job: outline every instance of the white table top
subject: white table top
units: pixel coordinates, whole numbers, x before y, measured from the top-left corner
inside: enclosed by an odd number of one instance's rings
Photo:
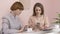
[[[60,33],[54,32],[47,33],[46,31],[40,31],[38,32],[28,32],[16,33],[19,34],[60,34]]]

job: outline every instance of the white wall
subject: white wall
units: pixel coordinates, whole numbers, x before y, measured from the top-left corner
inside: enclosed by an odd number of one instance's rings
[[[20,16],[20,18],[23,23],[23,24],[27,24],[30,16],[31,14],[31,9],[30,11],[31,5],[31,0],[19,0],[24,6],[24,10]]]

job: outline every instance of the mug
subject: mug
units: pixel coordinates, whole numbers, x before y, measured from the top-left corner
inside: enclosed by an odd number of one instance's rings
[[[27,28],[27,31],[30,32],[32,31],[32,28]]]

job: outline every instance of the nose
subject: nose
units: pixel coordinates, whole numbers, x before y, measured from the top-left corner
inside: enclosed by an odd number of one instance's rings
[[[39,10],[36,12],[41,12]]]

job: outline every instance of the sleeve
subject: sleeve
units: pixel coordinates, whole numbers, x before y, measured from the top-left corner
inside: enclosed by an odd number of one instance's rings
[[[9,28],[10,24],[9,26],[9,20],[6,18],[2,18],[2,27],[3,31],[5,34],[10,33],[18,33],[20,31],[15,29],[11,29]]]
[[[30,17],[28,23],[29,26],[33,28],[35,28],[35,22],[33,18],[34,17]]]
[[[32,17],[30,17],[28,23],[28,25],[32,26],[34,24],[32,20]]]
[[[50,23],[47,16],[46,15],[44,20],[45,22],[45,26],[48,27],[50,26]]]

